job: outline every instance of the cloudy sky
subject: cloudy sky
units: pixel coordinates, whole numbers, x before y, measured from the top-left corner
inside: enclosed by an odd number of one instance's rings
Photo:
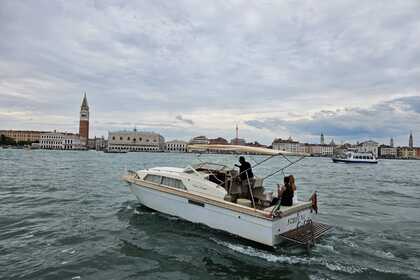
[[[274,137],[293,138],[302,141],[319,142],[319,133],[324,132],[328,141],[332,138],[337,142],[371,139],[388,143],[393,136],[397,144],[407,145],[409,131],[413,131],[416,145],[420,144],[420,1],[238,1],[103,1],[35,1],[1,0],[0,8],[0,129],[24,129],[77,131],[79,110],[82,97],[86,91],[91,111],[91,135],[106,136],[109,130],[137,128],[161,133],[168,139],[186,139],[198,135],[234,137],[234,126],[238,122],[241,137],[270,144]]]

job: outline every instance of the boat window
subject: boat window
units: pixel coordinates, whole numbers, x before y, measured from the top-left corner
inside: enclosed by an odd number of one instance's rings
[[[144,180],[146,181],[153,182],[159,184],[161,184],[161,176],[149,174],[145,176]]]
[[[186,190],[186,188],[182,182],[181,180],[173,178],[165,177],[163,177],[162,184],[167,186],[176,188]]]

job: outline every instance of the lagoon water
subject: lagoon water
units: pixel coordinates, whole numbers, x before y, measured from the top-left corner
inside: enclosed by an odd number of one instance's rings
[[[335,164],[326,158],[307,158],[285,172],[295,174],[300,198],[308,198],[314,189],[319,191],[319,209],[318,220],[333,225],[334,229],[319,242],[310,255],[300,248],[288,247],[270,251],[238,237],[150,210],[138,203],[120,177],[126,169],[139,169],[156,166],[182,166],[207,160],[233,165],[238,157],[227,155],[202,155],[199,159],[193,154],[144,153],[110,154],[91,151],[85,152],[0,149],[0,279],[267,279],[420,279],[420,161],[383,160],[377,165],[355,165]],[[278,157],[254,171],[258,174],[267,174],[286,162]],[[279,174],[265,183],[273,185],[282,178]],[[247,158],[252,162],[260,159],[254,156]]]

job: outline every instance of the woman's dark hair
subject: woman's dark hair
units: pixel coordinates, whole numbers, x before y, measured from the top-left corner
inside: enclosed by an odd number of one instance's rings
[[[290,183],[290,178],[289,176],[285,176],[284,179],[284,186],[286,189],[286,190],[290,191],[292,189],[292,185]]]

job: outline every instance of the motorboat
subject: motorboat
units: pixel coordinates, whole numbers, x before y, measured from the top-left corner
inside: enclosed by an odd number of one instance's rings
[[[248,180],[251,199],[238,198],[234,199],[238,185],[241,184],[239,171],[226,165],[217,163],[203,162],[183,168],[169,167],[157,167],[135,171],[129,171],[123,178],[129,185],[131,191],[143,205],[157,211],[182,218],[191,222],[204,224],[212,228],[228,232],[252,241],[273,247],[287,240],[310,247],[315,244],[315,240],[327,232],[330,226],[313,221],[317,210],[316,191],[308,201],[297,201],[291,206],[271,205],[272,192],[264,187],[264,180],[270,176],[282,171],[289,166],[301,160],[304,155],[294,160],[289,160],[286,166],[264,177],[255,176],[252,180]],[[255,151],[259,154],[266,153],[269,157],[254,165],[254,167],[275,156],[286,156],[290,153],[259,148]],[[231,145],[230,150],[251,152],[248,147],[243,148]],[[209,149],[222,149],[216,145],[209,145]]]
[[[378,161],[376,157],[371,153],[359,152],[348,151],[343,154],[335,156],[332,159],[333,162],[338,163],[369,163],[374,164],[378,163]]]

